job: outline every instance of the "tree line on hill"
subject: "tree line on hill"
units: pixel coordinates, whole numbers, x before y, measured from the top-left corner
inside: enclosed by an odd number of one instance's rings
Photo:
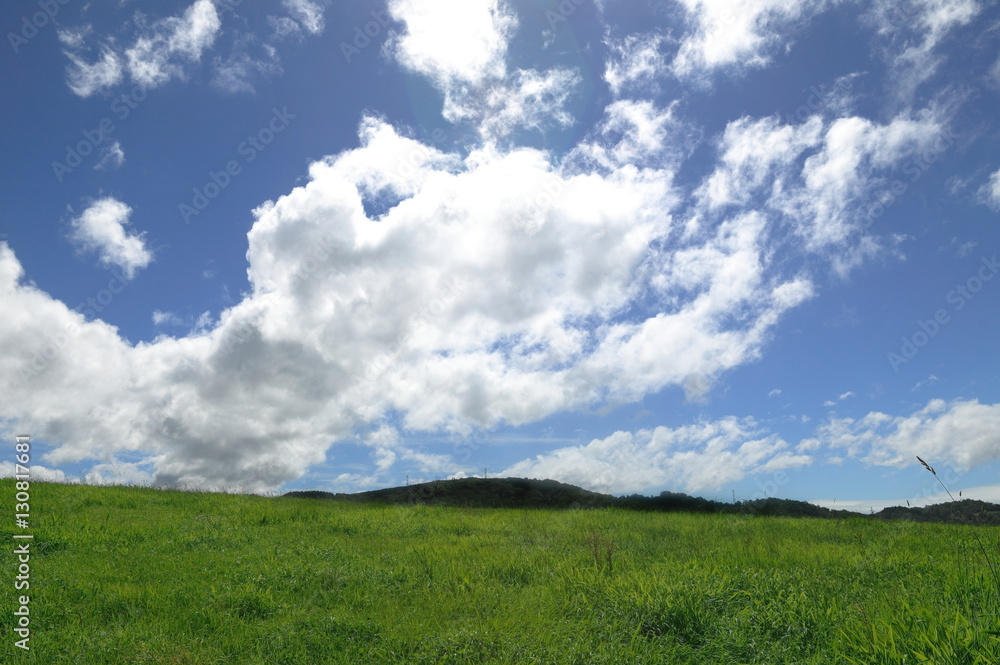
[[[327,499],[354,502],[369,502],[387,504],[419,504],[475,508],[517,508],[584,509],[614,508],[645,511],[734,514],[766,516],[827,518],[861,518],[984,525],[1000,525],[1000,505],[968,499],[922,507],[891,507],[870,515],[844,510],[833,510],[803,501],[774,498],[766,498],[726,503],[669,491],[662,492],[657,496],[631,495],[618,497],[591,491],[557,481],[516,478],[466,478],[431,482],[357,493],[332,493],[314,490],[287,492],[286,497]]]

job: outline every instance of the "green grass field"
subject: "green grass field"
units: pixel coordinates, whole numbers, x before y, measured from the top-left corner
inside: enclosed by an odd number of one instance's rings
[[[851,520],[824,520],[628,512],[617,510],[573,511],[438,508],[163,491],[144,488],[31,484],[31,651],[15,648],[16,558],[12,554],[14,483],[4,479],[0,485],[11,509],[2,532],[8,552],[3,558],[2,662],[86,665],[111,663],[263,665],[345,663],[700,663],[865,663],[1000,664],[1000,598],[970,527]],[[998,529],[977,529],[991,554],[998,552]]]

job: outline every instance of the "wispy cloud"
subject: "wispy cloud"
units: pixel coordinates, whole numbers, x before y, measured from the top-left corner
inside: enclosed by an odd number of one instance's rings
[[[608,41],[610,56],[607,62],[604,77],[614,96],[621,96],[623,92],[636,90],[641,93],[647,94],[655,92],[658,82],[668,70],[669,63],[664,52],[666,36],[654,33],[643,35],[629,35],[622,39]]]
[[[108,145],[102,146],[101,151],[101,159],[93,166],[97,170],[114,170],[121,167],[125,161],[125,154],[122,148],[120,141],[116,140]]]
[[[324,8],[318,3],[307,0],[282,0],[283,7],[290,13],[291,17],[299,23],[306,32],[313,34],[318,34],[322,33],[325,26],[324,15]]]
[[[990,177],[987,183],[981,186],[978,192],[980,199],[987,205],[997,210],[1000,210],[1000,170],[996,170]]]
[[[89,63],[73,53],[67,53],[71,63],[67,70],[67,83],[71,90],[80,97],[88,97],[94,93],[116,85],[123,80],[124,67],[120,56],[105,46],[96,62]]]
[[[945,57],[938,49],[939,44],[958,28],[971,22],[981,9],[981,4],[974,0],[875,0],[866,16],[868,21],[873,25],[883,40],[883,54],[895,70],[896,96],[900,102],[908,103],[917,89],[938,70]]]
[[[136,83],[148,88],[157,87],[174,78],[185,76],[185,65],[199,62],[203,52],[213,44],[221,26],[221,19],[212,0],[197,0],[180,15],[148,22],[142,14],[136,15],[142,34],[128,47],[118,50],[114,40],[107,39],[102,46],[100,58],[92,63],[85,62],[82,54],[91,30],[60,31],[60,39],[66,47],[71,64],[67,71],[68,83],[72,91],[79,96],[86,97],[119,84],[126,74]]]

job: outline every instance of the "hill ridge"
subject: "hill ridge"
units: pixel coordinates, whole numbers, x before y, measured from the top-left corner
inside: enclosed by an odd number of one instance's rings
[[[636,494],[618,497],[588,490],[552,479],[541,480],[522,478],[466,478],[434,481],[354,493],[332,493],[318,490],[290,491],[281,496],[291,498],[305,498],[389,504],[411,504],[479,508],[522,508],[579,509],[614,508],[666,512],[712,513],[828,518],[862,518],[889,521],[907,521],[983,525],[1000,525],[1000,505],[971,499],[967,499],[921,507],[893,506],[868,515],[852,511],[831,509],[796,500],[769,498],[727,503],[666,491],[652,497]]]

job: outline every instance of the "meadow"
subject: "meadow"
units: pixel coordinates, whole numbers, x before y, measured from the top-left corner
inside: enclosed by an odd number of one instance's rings
[[[350,663],[721,664],[1000,664],[1000,593],[971,530],[975,528],[990,554],[998,553],[1000,529],[855,519],[830,520],[598,510],[481,509],[378,504],[172,491],[135,487],[100,487],[31,483],[31,651],[15,648],[16,564],[12,513],[0,532],[7,545],[0,572],[2,663],[73,664],[253,665]],[[13,513],[14,483],[0,481]]]

